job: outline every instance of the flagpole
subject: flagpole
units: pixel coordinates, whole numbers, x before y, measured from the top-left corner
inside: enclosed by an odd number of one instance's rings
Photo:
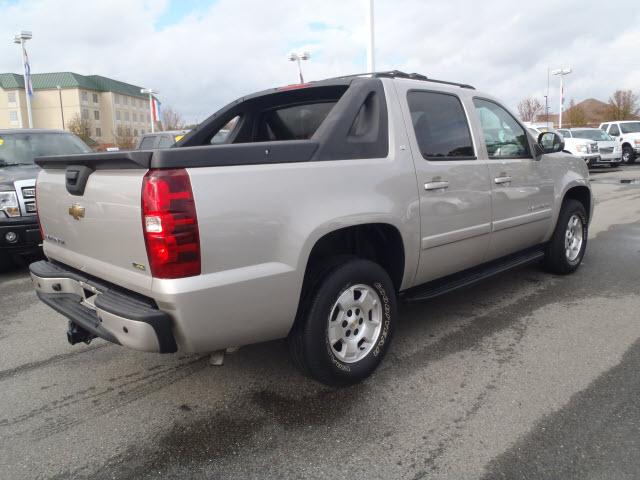
[[[158,92],[155,92],[151,89],[141,89],[141,93],[144,94],[148,94],[149,102],[149,110],[151,129],[151,133],[155,133],[155,126],[153,110],[153,94]]]

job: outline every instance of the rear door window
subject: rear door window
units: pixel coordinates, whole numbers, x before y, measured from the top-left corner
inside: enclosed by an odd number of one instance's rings
[[[417,143],[423,158],[433,161],[474,159],[475,157],[472,139],[466,115],[458,97],[451,94],[417,90],[407,92],[407,99]]]

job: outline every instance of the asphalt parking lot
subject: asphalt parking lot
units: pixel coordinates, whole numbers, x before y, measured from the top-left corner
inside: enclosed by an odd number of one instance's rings
[[[206,356],[162,356],[131,351],[100,341],[72,348],[65,340],[66,320],[37,301],[24,268],[0,275],[0,479],[54,478],[129,479],[151,478],[347,478],[390,479],[558,478],[567,479],[639,478],[640,474],[640,282],[640,183],[620,183],[640,178],[640,167],[627,167],[622,170],[593,172],[592,181],[598,203],[584,263],[577,275],[556,278],[531,267],[504,274],[477,286],[417,305],[403,306],[400,327],[389,355],[377,373],[362,385],[336,391],[301,377],[290,364],[283,341],[245,347],[227,358],[224,367],[210,367]]]

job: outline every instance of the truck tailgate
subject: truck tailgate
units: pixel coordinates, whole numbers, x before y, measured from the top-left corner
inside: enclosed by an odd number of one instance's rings
[[[67,190],[65,168],[49,168],[45,167],[37,178],[37,205],[44,236],[43,243],[45,253],[48,257],[87,273],[143,294],[150,290],[152,279],[148,264],[145,242],[142,229],[141,194],[143,178],[148,169],[141,168],[108,169],[98,169],[89,174],[83,195],[72,195]]]

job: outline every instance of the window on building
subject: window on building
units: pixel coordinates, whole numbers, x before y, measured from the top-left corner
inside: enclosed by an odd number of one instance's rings
[[[138,121],[138,117],[137,113],[134,112],[132,115],[132,118],[133,122],[137,122]]]
[[[122,126],[118,126],[117,129],[117,134],[118,136],[122,136],[123,134],[123,130]]]
[[[426,160],[457,160],[474,158],[474,152],[472,140],[466,116],[459,99],[456,95],[423,91],[410,91],[407,96],[410,111],[417,142],[422,155]]]
[[[138,130],[136,129],[134,129],[134,137],[137,137],[138,135]]]
[[[98,103],[98,95],[97,93],[93,93],[92,96],[93,103]]]
[[[120,104],[120,96],[118,94],[114,94],[114,103],[116,104]]]
[[[14,91],[10,91],[12,92],[8,92],[8,103],[11,104],[15,104],[16,102],[16,92]]]
[[[95,129],[96,133],[96,137],[102,137],[101,128],[99,128],[99,127]]]
[[[84,91],[81,91],[81,101],[84,103],[88,102],[88,92]]]
[[[116,120],[120,121],[121,119],[121,114],[120,110],[116,110]]]
[[[16,111],[9,111],[9,121],[13,123],[17,123],[18,121],[18,112]]]
[[[123,103],[124,105],[128,105],[129,103],[129,98],[127,96],[123,96]]]
[[[86,127],[85,130],[85,134],[88,138],[89,137],[91,136],[91,132],[89,127]]]
[[[128,127],[126,127],[125,132],[127,136],[130,136],[131,134],[131,129]]]
[[[100,112],[98,110],[94,110],[94,120],[100,120]]]
[[[130,118],[129,113],[130,112],[126,111],[124,113],[124,119],[125,121],[129,121]]]
[[[89,113],[88,109],[82,109],[81,114],[82,119],[89,119]]]

